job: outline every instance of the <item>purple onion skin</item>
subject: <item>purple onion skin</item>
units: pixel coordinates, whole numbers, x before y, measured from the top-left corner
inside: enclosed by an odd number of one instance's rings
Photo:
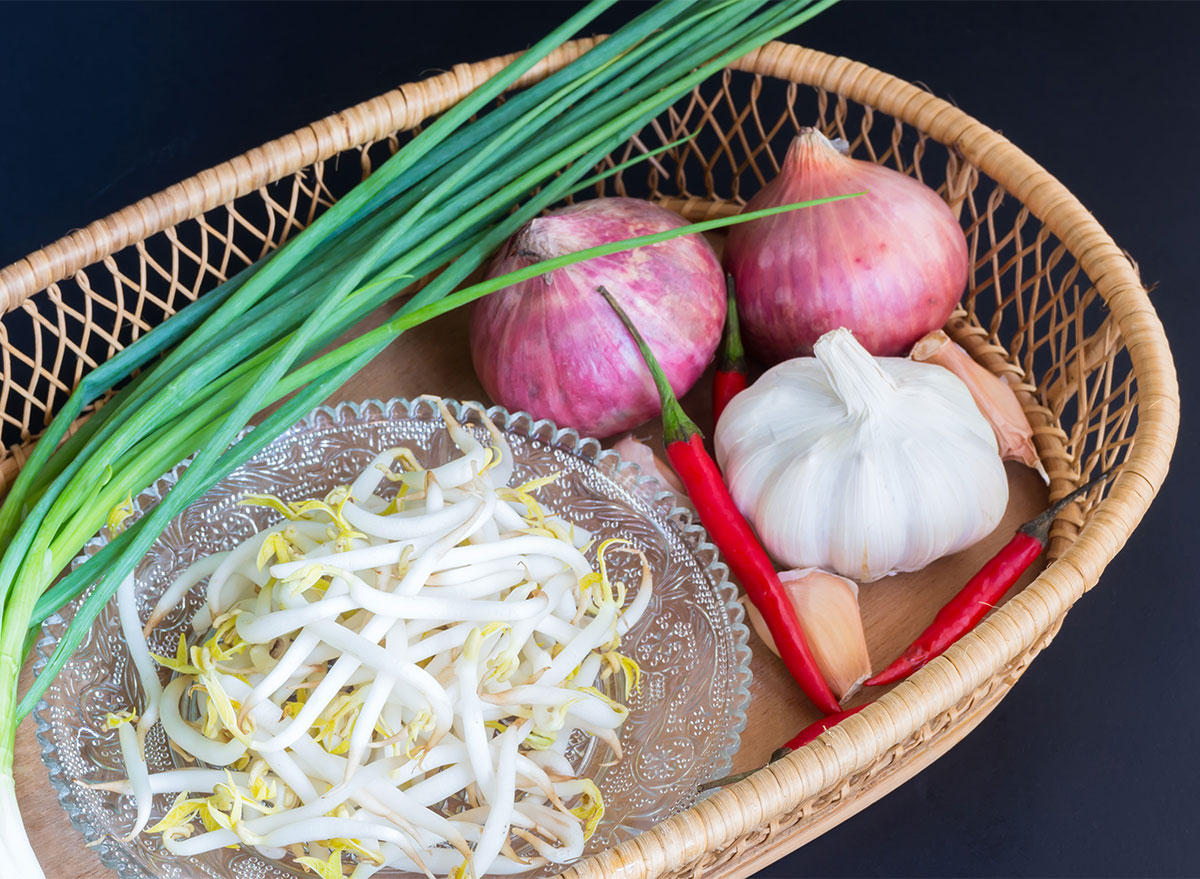
[[[725,267],[734,275],[741,327],[747,351],[767,365],[812,352],[812,346],[824,333],[842,326],[852,329],[856,339],[875,356],[904,355],[921,336],[944,325],[963,292],[969,271],[966,237],[945,202],[928,186],[895,170],[841,155],[818,131],[804,128],[792,144],[779,175],[747,203],[747,211],[821,197],[867,191],[867,195],[736,225],[730,230],[724,254]]]
[[[726,308],[723,273],[715,252],[702,236],[690,235],[646,247],[589,260],[495,292],[477,303],[471,316],[470,343],[475,370],[489,396],[511,410],[520,409],[591,436],[607,437],[638,425],[660,412],[659,399],[641,356],[624,326],[596,288],[603,285],[622,305],[657,356],[673,389],[681,395],[691,388],[710,362],[720,339]],[[580,203],[531,221],[501,248],[487,270],[490,278],[539,261],[586,248],[681,226],[686,222],[672,212],[643,200],[608,197]]]

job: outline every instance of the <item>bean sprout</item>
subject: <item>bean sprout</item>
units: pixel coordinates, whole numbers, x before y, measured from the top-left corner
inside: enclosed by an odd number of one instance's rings
[[[577,733],[595,736],[619,754],[618,731],[629,711],[597,687],[621,675],[613,687],[627,701],[641,674],[632,659],[618,652],[621,638],[649,607],[652,585],[646,556],[617,540],[596,547],[596,571],[581,550],[592,543],[591,533],[545,511],[533,495],[554,476],[511,487],[513,453],[490,419],[482,418],[492,443],[485,447],[436,400],[450,437],[462,455],[432,470],[422,469],[410,449],[381,451],[355,480],[320,499],[289,503],[264,494],[244,501],[270,507],[285,518],[229,550],[202,558],[170,585],[143,626],[137,614],[132,577],[118,591],[119,618],[147,701],[140,721],[131,713],[110,716],[129,778],[88,786],[134,797],[136,835],[149,823],[154,795],[176,795],[173,805],[147,832],[160,834],[167,850],[189,857],[230,845],[252,847],[271,858],[291,852],[299,864],[326,879],[367,879],[384,866],[452,877],[510,875],[579,857],[605,809],[599,791],[565,756],[567,743]],[[146,636],[204,581],[205,603],[192,621],[200,642],[181,640],[174,657],[151,655]],[[146,731],[159,722],[174,748],[200,762],[196,767],[151,774],[145,755]],[[641,559],[641,581],[625,611],[627,588],[607,576],[605,551],[635,552]],[[155,663],[175,673],[163,687]]]

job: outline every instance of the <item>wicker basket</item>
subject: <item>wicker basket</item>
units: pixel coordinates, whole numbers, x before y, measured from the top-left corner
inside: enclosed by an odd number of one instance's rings
[[[949,330],[979,361],[1014,382],[1034,426],[1036,446],[1051,478],[1050,497],[1059,498],[1095,470],[1125,462],[1106,497],[1075,506],[1055,522],[1046,568],[972,634],[926,668],[815,743],[616,848],[569,868],[571,877],[744,876],[838,823],[915,774],[965,735],[989,712],[1056,632],[1070,606],[1090,588],[1139,521],[1166,474],[1178,424],[1177,378],[1163,331],[1132,263],[1065,187],[999,134],[913,85],[853,61],[775,42],[743,59],[646,128],[612,162],[697,130],[695,140],[609,181],[607,192],[652,197],[693,219],[728,213],[774,174],[794,128],[813,122],[850,142],[854,154],[894,166],[937,187],[963,221],[973,262],[968,293]],[[0,412],[4,449],[0,455],[0,491],[8,485],[39,432],[81,375],[154,324],[297,232],[429,117],[443,111],[515,56],[468,65],[390,92],[260,147],[105,218],[0,271]],[[557,69],[595,43],[582,39],[564,47],[530,73],[529,82]],[[407,356],[418,360],[429,351],[419,333],[404,342]],[[35,814],[38,825],[61,818]]]

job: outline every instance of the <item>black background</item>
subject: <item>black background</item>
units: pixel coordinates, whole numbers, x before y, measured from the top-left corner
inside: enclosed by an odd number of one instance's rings
[[[761,874],[765,876],[1200,876],[1200,761],[1195,754],[1200,715],[1188,672],[1200,631],[1200,593],[1192,554],[1196,464],[1192,457],[1190,388],[1200,369],[1187,329],[1200,319],[1191,261],[1200,247],[1196,34],[1200,33],[1200,6],[1191,4],[891,3],[846,2],[819,16],[789,39],[859,60],[923,84],[1011,138],[1061,180],[1138,261],[1174,347],[1185,401],[1180,444],[1165,488],[1146,519],[1043,656],[977,731],[912,782]],[[0,266],[128,203],[314,119],[436,70],[522,48],[567,15],[575,3],[411,3],[389,4],[7,4],[0,12]],[[594,28],[603,31],[632,12],[618,6]]]

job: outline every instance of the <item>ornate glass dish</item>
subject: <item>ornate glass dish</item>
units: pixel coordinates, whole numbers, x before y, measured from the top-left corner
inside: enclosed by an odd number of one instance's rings
[[[652,608],[623,641],[622,650],[636,658],[644,673],[621,736],[625,759],[603,767],[608,754],[589,740],[576,743],[586,773],[596,779],[608,808],[587,853],[605,849],[694,804],[700,781],[727,773],[744,727],[750,680],[748,637],[736,591],[701,527],[631,463],[571,430],[496,406],[485,410],[511,443],[516,463],[514,483],[560,471],[560,478],[538,492],[545,505],[603,537],[629,537],[647,553],[655,574]],[[122,842],[133,822],[132,799],[75,784],[124,778],[116,734],[103,726],[108,712],[134,708],[141,702],[140,687],[121,638],[115,607],[110,603],[36,709],[37,734],[52,784],[74,824],[122,879],[161,877],[221,877],[269,879],[302,875],[293,863],[269,861],[253,851],[223,850],[188,859],[175,858],[149,835]],[[135,570],[142,618],[166,586],[198,556],[229,547],[279,518],[267,508],[237,504],[247,494],[270,492],[290,501],[318,495],[352,479],[379,449],[407,444],[426,467],[442,463],[456,452],[431,402],[398,400],[320,407],[175,519]],[[150,649],[170,655],[202,597],[202,585],[154,631]],[[152,772],[184,764],[155,726],[146,742]],[[178,478],[182,464],[134,499],[134,516],[145,513]],[[40,670],[75,606],[47,620],[38,647]],[[449,403],[451,409],[486,445],[478,404]],[[637,582],[633,559],[611,564],[627,582]],[[84,556],[96,553],[108,540],[106,530],[86,544]],[[154,806],[160,816],[169,804],[161,795]],[[534,876],[558,871],[550,866]]]

